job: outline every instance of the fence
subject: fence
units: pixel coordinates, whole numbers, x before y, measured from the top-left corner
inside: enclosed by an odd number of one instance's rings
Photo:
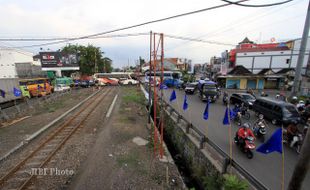
[[[197,138],[199,142],[199,148],[202,149],[204,148],[204,144],[206,143],[216,151],[219,155],[223,157],[225,161],[224,166],[223,172],[226,173],[228,166],[232,167],[244,177],[251,185],[257,189],[263,190],[267,190],[268,188],[261,182],[253,176],[245,169],[238,163],[233,159],[230,158],[228,154],[207,137],[196,127],[190,122],[187,120],[176,110],[168,103],[163,98],[163,106],[166,112],[169,112],[170,116],[175,115],[177,119],[177,123],[181,123],[181,122],[185,123],[185,131],[188,135],[189,134],[191,129],[197,135],[192,135]],[[158,97],[160,103],[161,97]],[[144,94],[148,92],[144,90]],[[148,94],[144,96],[148,97]],[[152,92],[151,95],[153,95]]]

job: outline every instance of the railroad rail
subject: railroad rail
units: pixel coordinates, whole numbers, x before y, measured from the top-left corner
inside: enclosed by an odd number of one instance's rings
[[[80,110],[63,123],[46,137],[31,153],[21,160],[18,164],[8,171],[5,175],[0,178],[0,189],[26,189],[27,187],[34,188],[33,183],[30,187],[32,181],[36,176],[32,171],[32,168],[43,168],[68,140],[79,129],[98,106],[115,88],[108,88],[107,92],[102,89],[103,93],[99,93],[90,99],[88,101]]]

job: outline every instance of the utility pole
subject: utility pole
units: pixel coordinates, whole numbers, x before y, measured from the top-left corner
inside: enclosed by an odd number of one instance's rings
[[[96,57],[96,49],[95,51],[95,73],[99,72],[98,71]]]
[[[150,52],[149,67],[148,73],[146,77],[148,77],[149,84],[148,87],[149,98],[148,99],[148,106],[149,110],[148,117],[148,122],[150,125],[151,121],[151,79],[152,63],[152,31],[150,31]]]
[[[295,96],[300,89],[301,79],[301,72],[304,60],[304,58],[307,42],[309,33],[310,21],[310,1],[308,5],[308,6],[306,19],[304,27],[303,34],[300,47],[299,54],[297,62],[297,67],[295,73],[294,81],[292,90],[291,95],[291,96]]]

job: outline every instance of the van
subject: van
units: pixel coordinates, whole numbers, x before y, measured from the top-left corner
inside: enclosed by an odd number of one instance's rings
[[[292,122],[295,121],[299,122],[300,120],[300,116],[297,110],[294,105],[283,101],[279,101],[268,98],[258,98],[254,103],[252,108],[255,113],[256,111],[256,115],[263,114],[265,118],[270,120],[274,125],[279,124],[287,125]]]

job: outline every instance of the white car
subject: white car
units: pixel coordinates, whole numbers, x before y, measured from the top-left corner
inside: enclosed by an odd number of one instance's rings
[[[139,83],[139,81],[132,79],[128,79],[120,81],[121,84],[126,85],[134,85]]]
[[[55,92],[59,92],[68,91],[70,90],[70,86],[66,86],[65,84],[57,84],[54,89]]]

